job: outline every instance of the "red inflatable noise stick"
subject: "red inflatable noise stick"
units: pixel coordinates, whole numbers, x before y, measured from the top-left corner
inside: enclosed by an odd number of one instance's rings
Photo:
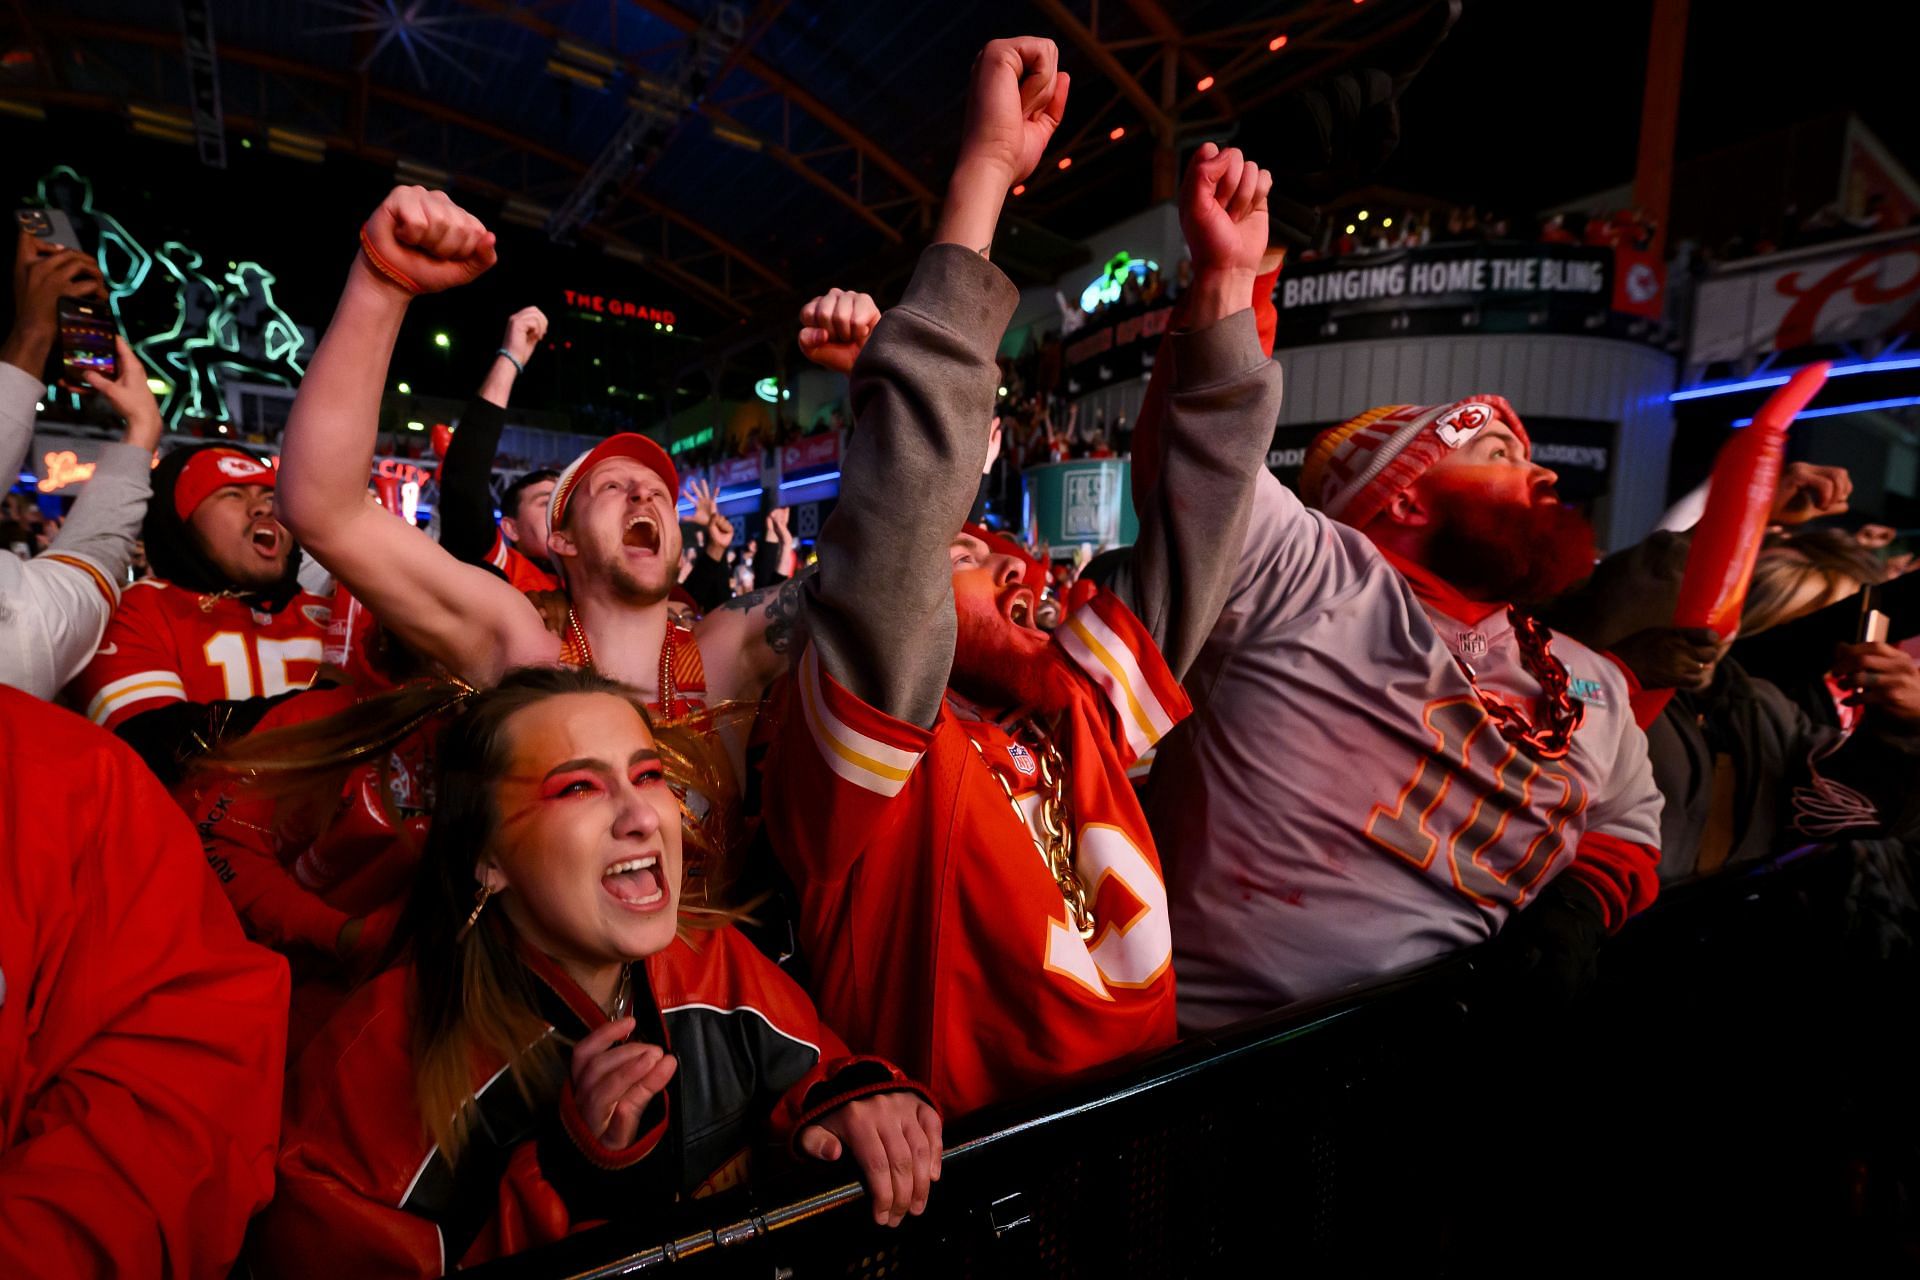
[[[1801,369],[1773,394],[1748,426],[1724,445],[1714,465],[1705,512],[1695,527],[1672,624],[1678,628],[1711,628],[1725,640],[1735,635],[1775,498],[1789,426],[1824,384],[1832,364],[1821,361]],[[1673,694],[1664,688],[1634,695],[1635,718],[1644,729],[1659,715]]]
[[[1714,466],[1705,513],[1693,532],[1685,573],[1675,609],[1674,626],[1685,628],[1710,627],[1727,639],[1737,631],[1741,612],[1772,509],[1784,457],[1787,430],[1797,415],[1820,390],[1832,365],[1819,362],[1803,368],[1771,396],[1747,428],[1734,436],[1722,449]]]

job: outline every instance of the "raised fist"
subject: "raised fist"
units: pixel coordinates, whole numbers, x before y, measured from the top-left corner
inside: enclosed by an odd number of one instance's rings
[[[536,307],[529,306],[513,313],[509,320],[501,346],[524,366],[547,331],[549,323],[547,317]]]
[[[1071,76],[1058,70],[1058,50],[1053,41],[1035,36],[995,40],[984,46],[973,67],[957,171],[979,165],[1003,177],[1002,189],[1022,181],[1034,171],[1064,112]]]
[[[456,206],[444,192],[413,186],[396,187],[362,227],[362,244],[369,267],[381,280],[410,293],[437,293],[469,282],[495,265],[495,237],[475,217]]]
[[[849,373],[881,314],[868,294],[832,289],[826,294],[809,301],[800,312],[799,344],[804,355],[816,365],[844,374]]]
[[[1211,141],[1200,148],[1190,164],[1180,195],[1179,217],[1197,275],[1210,272],[1243,272],[1249,276],[1257,274],[1268,247],[1268,198],[1273,175],[1245,158],[1238,148],[1221,149]]]

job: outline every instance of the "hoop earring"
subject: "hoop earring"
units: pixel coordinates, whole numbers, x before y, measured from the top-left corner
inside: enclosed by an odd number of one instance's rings
[[[463,942],[475,926],[489,900],[496,893],[492,886],[483,884],[477,893],[475,906],[456,936],[456,942]]]

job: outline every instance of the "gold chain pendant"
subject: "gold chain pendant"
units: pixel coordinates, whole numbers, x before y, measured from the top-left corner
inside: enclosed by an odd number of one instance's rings
[[[1084,941],[1091,941],[1096,929],[1095,917],[1074,863],[1073,823],[1067,811],[1064,794],[1065,762],[1051,737],[1031,717],[1024,723],[1034,740],[1040,796],[1037,814],[1042,834],[1035,834],[1006,774],[989,760],[976,738],[967,737],[994,778],[1000,784],[1021,827],[1026,830],[1051,873],[1067,907],[1071,922]]]

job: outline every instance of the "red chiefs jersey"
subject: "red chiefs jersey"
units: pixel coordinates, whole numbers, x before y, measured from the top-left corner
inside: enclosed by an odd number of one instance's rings
[[[561,591],[563,587],[558,577],[515,548],[496,528],[494,541],[486,561],[500,571],[512,586],[523,592],[546,591]]]
[[[326,600],[302,591],[276,615],[259,611],[232,597],[190,591],[150,577],[127,587],[93,658],[67,689],[70,702],[92,721],[112,729],[129,717],[173,701],[207,702],[279,695],[309,685],[318,670],[330,607]]]
[[[775,696],[778,721],[766,766],[766,827],[800,894],[801,944],[814,971],[814,996],[824,1018],[861,1051],[881,1053],[929,1083],[944,1108],[960,1113],[1030,1090],[1068,1074],[1171,1045],[1176,1035],[1168,910],[1160,863],[1126,771],[1191,709],[1145,629],[1116,598],[1103,592],[1068,616],[1054,636],[1049,705],[1036,708],[1066,759],[1066,802],[1076,835],[1075,863],[1094,910],[1095,934],[1083,941],[1033,833],[1040,795],[1037,751],[995,722],[966,719],[950,698],[930,730],[894,719],[863,702],[826,674],[812,646]],[[1022,822],[996,772],[1021,800]]]

